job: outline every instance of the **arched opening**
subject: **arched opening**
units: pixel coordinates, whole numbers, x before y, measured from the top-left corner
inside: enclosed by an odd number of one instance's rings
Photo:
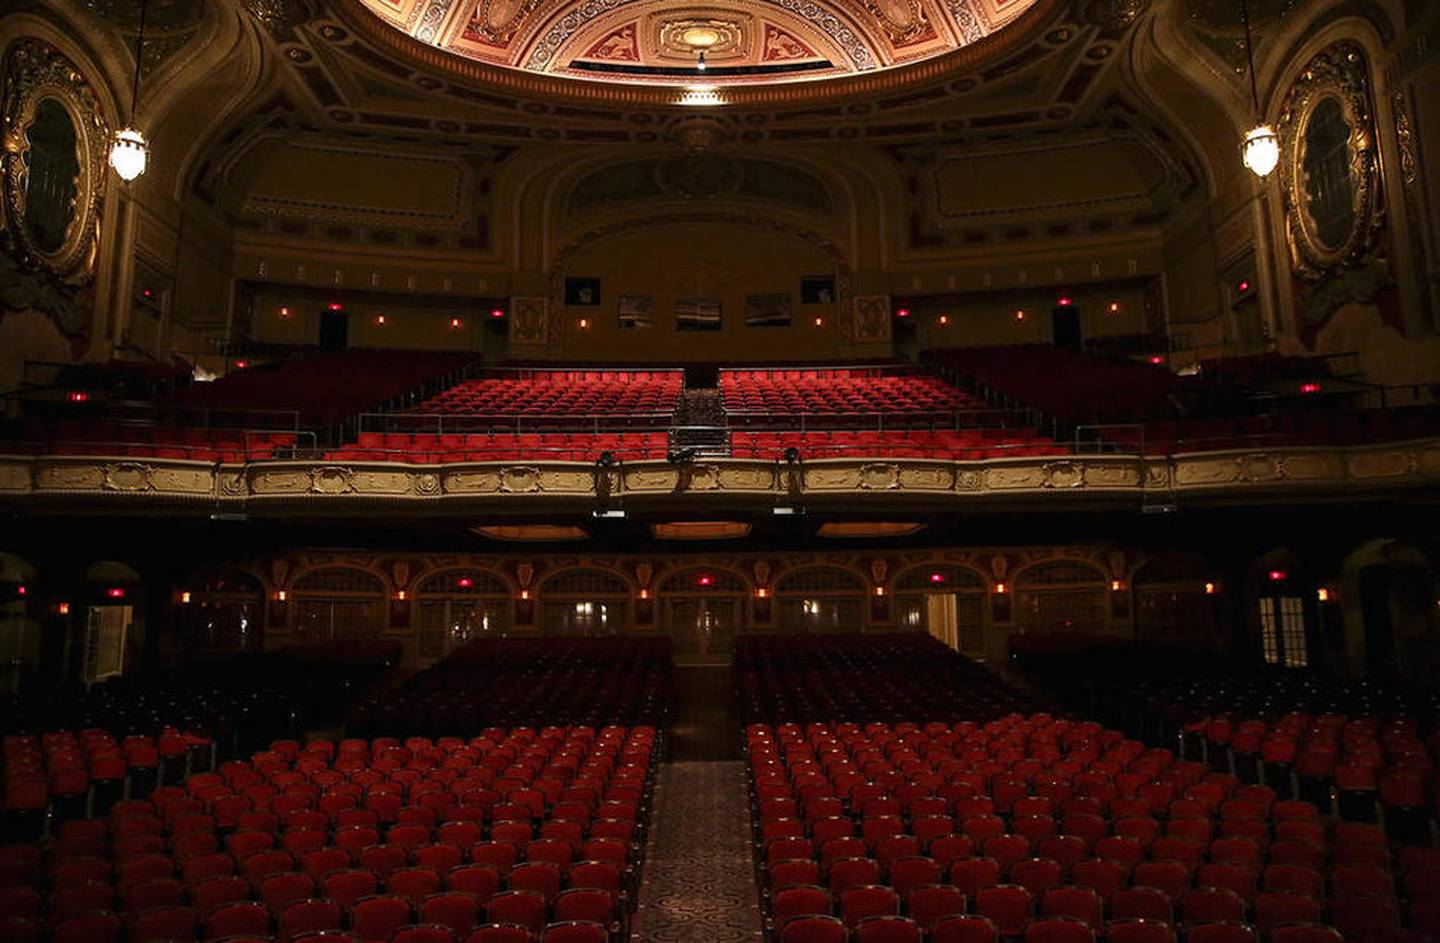
[[[779,625],[783,630],[822,634],[830,634],[862,631],[865,621],[864,612],[866,601],[865,588],[860,577],[839,567],[815,566],[794,571],[783,576],[776,585],[776,598],[778,603]]]
[[[1434,602],[1437,597],[1436,573],[1426,556],[1414,546],[1392,539],[1371,541],[1350,554],[1342,569],[1341,603],[1347,620],[1346,648],[1352,671],[1376,678],[1432,678],[1440,664],[1440,615]]]
[[[475,639],[507,636],[513,623],[510,587],[502,577],[494,573],[476,569],[451,569],[429,575],[420,582],[416,590],[417,622],[419,637],[419,657],[422,667],[432,664]]]
[[[745,602],[749,588],[742,578],[731,571],[698,567],[678,570],[666,577],[659,587],[665,625],[672,636],[676,660],[728,659],[732,656],[735,635],[743,630]]]
[[[893,590],[898,624],[902,629],[926,632],[960,652],[973,657],[982,657],[985,653],[988,584],[983,575],[966,567],[950,564],[921,565],[904,571],[896,579]]]
[[[377,576],[355,567],[333,566],[316,569],[302,575],[294,584],[293,597],[295,608],[294,636],[297,643],[306,644],[379,637],[383,631],[385,612],[385,593],[383,584]]]
[[[1021,633],[1051,633],[1077,635],[1098,635],[1106,632],[1109,607],[1107,603],[1108,582],[1104,573],[1092,565],[1072,560],[1061,560],[1035,564],[1017,573],[1015,581],[1016,612],[1015,621]]]
[[[104,561],[89,566],[84,576],[88,591],[85,621],[80,637],[79,676],[84,683],[91,684],[124,674],[130,652],[144,650],[143,626],[137,625],[135,615],[141,606],[141,578],[138,572],[124,562]]]
[[[539,604],[539,626],[542,634],[565,636],[605,636],[622,634],[627,624],[627,607],[630,595],[629,584],[619,574],[595,568],[576,568],[556,573],[541,584],[537,593]]]
[[[264,589],[258,577],[237,569],[228,568],[204,573],[191,594],[189,603],[182,606],[181,620],[188,646],[194,654],[203,656],[229,654],[259,650],[263,640]]]
[[[1217,630],[1213,596],[1206,593],[1205,586],[1212,578],[1203,559],[1176,555],[1158,558],[1143,565],[1133,576],[1135,632],[1137,640],[1194,649],[1223,650],[1226,641]]]
[[[13,555],[0,553],[0,696],[14,696],[20,692],[25,675],[38,664],[40,644],[38,629],[28,617],[28,604],[34,593],[35,570],[30,564]]]
[[[1256,603],[1258,614],[1260,654],[1265,663],[1290,668],[1306,668],[1312,665],[1312,615],[1304,595],[1298,560],[1289,551],[1275,550],[1259,558],[1252,569],[1256,587]]]

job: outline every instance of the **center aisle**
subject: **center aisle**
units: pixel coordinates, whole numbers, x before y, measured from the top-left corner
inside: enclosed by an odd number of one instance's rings
[[[663,763],[658,774],[653,800],[652,826],[646,849],[643,878],[630,939],[636,943],[707,943],[749,943],[763,935],[753,858],[750,849],[750,821],[745,764],[736,760]]]

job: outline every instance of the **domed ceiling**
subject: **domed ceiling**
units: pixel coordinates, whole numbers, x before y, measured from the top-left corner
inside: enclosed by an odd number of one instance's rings
[[[729,86],[803,81],[874,72],[919,62],[975,43],[1011,23],[1038,0],[361,0],[374,14],[415,39],[478,62],[524,71],[592,81],[671,85],[703,83]]]

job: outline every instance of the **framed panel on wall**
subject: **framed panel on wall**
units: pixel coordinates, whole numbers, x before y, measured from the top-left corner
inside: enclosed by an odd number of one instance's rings
[[[564,298],[566,306],[598,306],[601,302],[601,279],[592,277],[566,277],[564,284]]]
[[[717,298],[681,298],[676,301],[676,327],[678,331],[719,331],[722,327],[722,301]]]
[[[791,311],[791,296],[787,293],[763,293],[747,295],[744,318],[746,327],[788,327],[792,324]]]
[[[815,275],[811,276],[802,276],[800,283],[801,304],[832,304],[836,299],[835,280],[833,276],[827,275]]]
[[[654,301],[653,296],[646,294],[624,294],[619,296],[617,307],[617,320],[620,328],[630,330],[649,330],[653,325],[653,315]]]

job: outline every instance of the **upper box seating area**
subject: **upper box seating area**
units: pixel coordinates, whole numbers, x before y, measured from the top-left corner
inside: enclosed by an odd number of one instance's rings
[[[963,460],[1068,454],[1069,450],[1029,429],[973,429],[954,430],[900,429],[864,431],[844,430],[794,432],[735,431],[731,435],[731,453],[734,457],[779,460],[789,448],[796,448],[803,459],[838,458],[869,456]]]
[[[463,381],[413,406],[410,413],[484,417],[494,425],[505,419],[568,418],[592,416],[652,416],[667,420],[672,415],[684,382],[681,370],[635,370],[631,371],[579,370],[524,370],[512,376],[490,377]]]
[[[64,421],[48,424],[27,422],[0,441],[0,449],[11,454],[69,456],[111,456],[146,457],[232,463],[267,460],[287,455],[297,448],[313,447],[314,437],[312,433],[238,429],[223,429],[183,426],[129,424],[104,421]]]

